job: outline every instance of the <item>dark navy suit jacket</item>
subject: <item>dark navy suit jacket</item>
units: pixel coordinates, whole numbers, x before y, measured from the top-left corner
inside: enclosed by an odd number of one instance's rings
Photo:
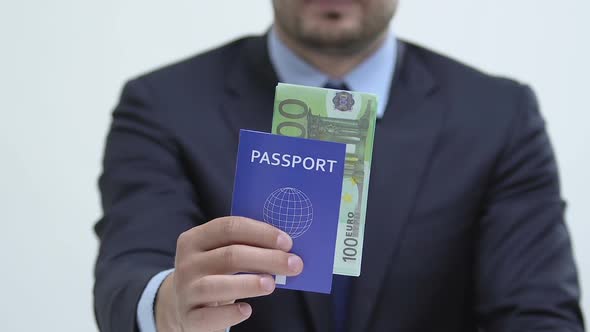
[[[583,331],[576,269],[566,225],[554,155],[534,95],[528,87],[506,79],[493,77],[409,43],[400,42],[400,53],[387,109],[377,125],[368,206],[362,276],[353,280],[348,321],[349,331],[493,331]],[[264,36],[240,40],[130,81],[125,87],[108,136],[100,185],[104,215],[94,228],[100,239],[100,250],[96,265],[94,294],[96,318],[102,331],[135,331],[137,303],[148,281],[157,272],[173,267],[177,237],[182,232],[214,218],[229,215],[239,128],[270,132],[276,76],[270,63]],[[333,323],[329,296],[278,290],[271,296],[249,300],[254,310],[251,318],[231,331],[331,331]]]

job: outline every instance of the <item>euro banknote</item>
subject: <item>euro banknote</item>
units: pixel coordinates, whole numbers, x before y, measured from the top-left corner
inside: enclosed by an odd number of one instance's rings
[[[360,276],[361,268],[368,192],[377,108],[377,98],[374,94],[303,86],[279,83],[276,89],[272,129],[273,134],[344,143],[346,144],[346,153],[334,263],[334,274],[353,276]]]

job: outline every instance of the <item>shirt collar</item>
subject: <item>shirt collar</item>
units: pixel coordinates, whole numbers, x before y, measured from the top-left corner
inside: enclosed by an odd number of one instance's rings
[[[378,97],[377,117],[382,117],[388,101],[392,80],[394,74],[397,55],[397,45],[394,33],[390,30],[389,35],[379,49],[371,55],[344,77],[343,81],[337,83],[344,83],[354,91],[373,93]],[[325,86],[330,80],[329,76],[323,73],[297,55],[281,41],[273,26],[268,35],[268,49],[271,62],[277,74],[279,81],[286,83],[320,87]]]

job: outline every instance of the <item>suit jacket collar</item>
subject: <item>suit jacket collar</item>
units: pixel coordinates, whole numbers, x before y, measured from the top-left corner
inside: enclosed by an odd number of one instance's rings
[[[428,67],[421,59],[415,47],[405,42],[400,42],[400,54],[387,108],[383,118],[377,121],[367,211],[362,271],[361,277],[353,281],[351,317],[348,323],[349,331],[364,331],[369,329],[371,320],[376,304],[387,307],[389,301],[393,300],[384,291],[388,275],[396,273],[396,261],[406,228],[409,222],[423,177],[427,173],[430,157],[435,149],[444,120],[445,102],[437,92],[438,85]]]
[[[387,110],[377,124],[369,195],[361,277],[353,279],[350,320],[347,324],[350,332],[368,330],[377,303],[386,307],[388,299],[381,291],[388,275],[396,272],[395,260],[407,225],[410,219],[422,178],[427,171],[430,157],[435,149],[446,112],[445,101],[439,93],[434,76],[420,57],[420,51],[408,43],[399,41],[396,75],[393,79]],[[242,50],[234,53],[234,61],[229,69],[226,81],[227,95],[223,102],[223,110],[227,121],[235,133],[237,142],[239,129],[250,129],[270,132],[271,128],[274,92],[278,79],[270,61],[265,36],[251,38],[241,41]],[[308,308],[309,317],[316,331],[328,331],[332,329],[331,298],[325,295],[312,293],[300,293]]]
[[[267,88],[271,87],[274,94],[274,89],[279,80],[271,62],[267,46],[267,38],[265,34],[264,36],[246,38],[238,42],[241,48],[233,54],[234,60],[230,65],[226,79],[226,86],[229,92],[241,95],[256,90]]]

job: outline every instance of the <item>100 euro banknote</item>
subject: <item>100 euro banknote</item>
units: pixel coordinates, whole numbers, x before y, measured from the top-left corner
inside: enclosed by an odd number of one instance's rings
[[[359,276],[361,271],[363,243],[368,191],[377,108],[377,97],[372,94],[311,87],[279,83],[276,89],[272,130],[273,134],[344,143],[346,144],[346,156],[334,264],[334,273],[340,275]]]

